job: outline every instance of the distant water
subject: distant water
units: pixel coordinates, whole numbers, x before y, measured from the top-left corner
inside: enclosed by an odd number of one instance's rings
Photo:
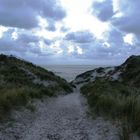
[[[48,65],[46,66],[42,66],[44,67],[48,70],[49,70],[55,73],[55,74],[60,76],[64,78],[69,82],[71,81],[78,75],[89,70],[92,70],[100,66],[90,65]]]

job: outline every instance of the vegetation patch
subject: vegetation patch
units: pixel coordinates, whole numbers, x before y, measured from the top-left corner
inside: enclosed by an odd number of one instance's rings
[[[14,108],[18,106],[25,105],[32,99],[35,98],[41,98],[44,96],[55,96],[61,93],[67,93],[72,92],[72,88],[70,84],[65,80],[57,76],[53,73],[31,63],[16,58],[12,56],[0,55],[0,118],[1,118],[11,111]],[[49,84],[47,85],[43,84],[44,82]],[[37,81],[39,82],[34,82]]]
[[[133,88],[126,85],[122,83],[115,81],[114,82],[105,80],[106,79],[99,79],[94,82],[86,85],[81,88],[81,93],[86,97],[91,110],[95,113],[99,115],[105,116],[116,119],[121,120],[121,121],[126,124],[124,125],[129,124],[130,129],[131,127],[130,131],[133,131],[140,130],[140,90],[136,89],[138,88]]]
[[[122,133],[120,136],[121,139],[129,139],[129,134],[135,132],[137,132],[140,137],[140,56],[131,56],[131,57],[127,59],[125,63],[120,66],[116,67],[115,71],[113,71],[114,73],[118,71],[121,73],[119,78],[121,78],[121,81],[117,80],[113,81],[106,77],[98,78],[93,82],[83,86],[81,89],[81,93],[86,97],[92,113],[94,113],[98,115],[106,116],[111,118],[119,120],[122,124]]]

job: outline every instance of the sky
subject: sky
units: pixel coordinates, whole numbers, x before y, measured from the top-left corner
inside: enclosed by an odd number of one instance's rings
[[[34,63],[42,65],[55,64],[76,64],[112,65],[116,65],[120,64],[131,55],[140,55],[140,9],[139,11],[140,4],[140,0],[134,0],[136,1],[128,0],[123,1],[121,0],[38,0],[0,0],[0,53],[9,55],[13,55],[20,58],[30,61]]]

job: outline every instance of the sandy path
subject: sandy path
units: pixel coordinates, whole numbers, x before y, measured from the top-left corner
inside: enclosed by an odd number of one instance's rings
[[[50,99],[47,104],[38,104],[38,116],[33,124],[25,133],[23,139],[26,140],[103,140],[116,139],[114,135],[115,129],[116,128],[113,128],[109,122],[105,122],[101,119],[98,119],[94,121],[92,121],[88,118],[87,117],[86,112],[86,108],[84,104],[84,101],[76,89],[75,92],[71,94],[64,96],[60,96],[57,98]]]
[[[9,130],[12,130],[12,134],[10,134],[11,132],[10,131],[6,133],[10,137],[1,138],[0,140],[19,140],[17,139],[24,140],[117,140],[116,131],[117,131],[115,127],[108,121],[106,121],[100,118],[93,120],[87,117],[86,113],[87,111],[83,97],[80,95],[78,90],[75,90],[75,92],[68,95],[48,99],[43,102],[38,101],[36,104],[37,112],[33,115],[37,116],[32,119],[33,120],[28,120],[28,119],[25,113],[23,115],[19,115],[22,119],[17,118],[18,121],[16,123],[14,127]],[[23,116],[25,116],[25,121]]]

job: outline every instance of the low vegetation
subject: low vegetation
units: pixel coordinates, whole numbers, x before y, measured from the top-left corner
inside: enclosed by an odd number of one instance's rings
[[[72,89],[70,85],[63,79],[53,73],[46,70],[31,63],[16,58],[12,56],[0,55],[0,118],[1,118],[8,113],[15,107],[22,105],[26,105],[29,101],[30,100],[34,98],[41,98],[45,96],[53,96],[57,95],[61,93],[67,93],[72,91]]]
[[[112,81],[104,77],[100,78],[96,78],[96,80],[85,85],[81,88],[81,93],[86,97],[92,113],[103,116],[107,116],[108,118],[112,118],[120,121],[122,124],[123,135],[120,138],[129,140],[128,139],[130,133],[136,132],[140,135],[140,84],[140,57],[138,56],[131,56],[125,63],[119,67],[118,68],[118,69],[122,69],[121,77],[122,81],[118,81],[116,80]]]

